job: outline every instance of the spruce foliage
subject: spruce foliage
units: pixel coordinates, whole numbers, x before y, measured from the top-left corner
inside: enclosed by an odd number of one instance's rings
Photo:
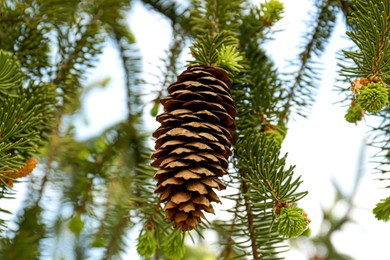
[[[389,161],[387,157],[389,152],[390,136],[389,94],[390,48],[389,50],[390,29],[390,3],[387,1],[365,1],[357,0],[353,2],[353,11],[349,17],[350,23],[355,25],[346,33],[356,45],[353,50],[343,50],[344,56],[355,64],[351,66],[342,66],[340,74],[350,80],[352,84],[350,88],[352,96],[352,107],[356,102],[365,112],[376,114],[379,119],[377,125],[372,126],[374,134],[369,143],[378,150],[374,157],[376,165],[377,172],[382,175],[379,179],[383,181],[389,180]],[[389,200],[385,199],[380,202],[373,211],[376,217],[383,220],[388,220],[388,216]]]

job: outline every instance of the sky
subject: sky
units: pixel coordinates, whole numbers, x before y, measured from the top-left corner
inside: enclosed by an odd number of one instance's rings
[[[345,38],[345,27],[339,23],[321,60],[323,64],[322,78],[316,101],[307,119],[299,118],[290,122],[287,136],[283,144],[283,151],[288,153],[288,163],[296,165],[295,173],[303,177],[302,189],[308,190],[309,194],[300,202],[300,206],[305,209],[312,221],[310,225],[314,235],[320,231],[321,215],[321,207],[329,207],[332,203],[334,192],[332,180],[336,181],[347,195],[351,191],[359,160],[359,154],[369,129],[367,125],[375,122],[368,118],[356,125],[345,122],[344,115],[347,108],[338,103],[344,96],[338,95],[334,86],[337,70],[336,51],[351,45]],[[365,163],[365,172],[354,202],[356,207],[352,214],[355,224],[348,224],[334,236],[335,245],[341,252],[351,255],[355,260],[384,259],[388,251],[388,240],[382,238],[390,232],[390,225],[376,220],[370,211],[380,199],[387,197],[386,190],[380,189],[381,183],[371,174],[373,165]],[[82,118],[78,119],[79,128],[78,133],[79,138],[84,138],[98,133],[108,126],[121,120],[126,117],[126,106],[123,73],[120,68],[119,56],[113,46],[107,46],[102,54],[101,63],[89,76],[91,82],[109,77],[112,79],[106,88],[93,90],[85,99]],[[143,60],[145,74],[150,85],[158,83],[158,71],[170,43],[171,30],[168,22],[161,16],[149,11],[136,1],[129,19],[129,24],[136,37]],[[284,0],[285,8],[284,18],[276,25],[276,29],[284,30],[274,35],[275,39],[265,46],[277,66],[283,71],[288,59],[295,59],[298,53],[302,35],[306,28],[304,22],[309,19],[309,14],[313,9],[309,0]],[[292,249],[285,255],[287,260],[307,260],[300,251]],[[153,117],[146,118],[149,131],[159,127]],[[374,151],[368,148],[364,160],[368,162]],[[130,255],[135,258],[135,241],[130,244]],[[334,211],[343,212],[345,205],[339,205]],[[18,194],[18,198],[24,197],[22,188]],[[17,203],[10,207],[16,207]]]

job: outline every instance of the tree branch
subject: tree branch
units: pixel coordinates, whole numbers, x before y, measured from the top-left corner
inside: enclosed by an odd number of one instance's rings
[[[313,34],[305,49],[301,54],[301,65],[299,69],[295,78],[294,83],[287,97],[287,100],[284,106],[285,108],[284,113],[281,115],[286,119],[291,106],[291,103],[296,94],[296,89],[298,88],[301,81],[304,75],[304,72],[309,59],[311,58],[311,55],[315,48],[315,41],[320,38],[322,23],[325,19],[326,11],[330,5],[332,1],[327,1],[323,7],[322,7],[317,19],[317,24]]]
[[[249,188],[246,181],[245,180],[245,174],[241,171],[240,170],[241,180],[241,188],[244,195],[243,195],[245,203],[246,212],[247,214],[248,226],[250,237],[251,242],[252,254],[254,260],[260,260],[260,257],[258,253],[258,246],[256,238],[256,231],[254,225],[254,218],[252,210],[247,194],[249,190]]]
[[[384,53],[383,54],[383,50],[385,46],[385,42],[389,41],[388,37],[385,37],[388,35],[390,23],[390,5],[388,5],[389,10],[387,10],[388,15],[386,16],[385,25],[384,29],[385,28],[384,32],[380,31],[379,40],[379,49],[377,55],[377,56],[375,59],[375,64],[373,70],[374,77],[375,76],[379,76],[380,71],[379,70],[379,63]]]

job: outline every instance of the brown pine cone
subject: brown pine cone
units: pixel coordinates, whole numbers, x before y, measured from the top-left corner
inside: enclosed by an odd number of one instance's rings
[[[152,135],[157,138],[155,146],[156,150],[152,157],[156,160],[150,165],[160,168],[153,177],[158,180],[155,192],[160,194],[160,202],[166,202],[164,209],[166,213],[166,218],[174,222],[174,227],[179,228],[185,231],[194,229],[204,217],[203,210],[210,213],[215,213],[211,203],[221,201],[213,189],[224,190],[225,186],[218,177],[227,174],[228,158],[231,154],[230,150],[232,138],[232,132],[235,128],[234,120],[236,113],[233,100],[230,93],[231,82],[226,71],[214,67],[192,66],[179,75],[177,81],[168,87],[169,96],[161,101],[166,111],[158,116],[156,120],[162,124]]]

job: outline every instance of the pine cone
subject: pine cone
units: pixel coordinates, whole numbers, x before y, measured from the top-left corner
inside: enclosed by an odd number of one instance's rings
[[[169,96],[161,101],[166,111],[158,116],[156,120],[162,124],[152,135],[157,138],[155,146],[156,150],[152,157],[156,160],[150,165],[160,168],[153,177],[158,180],[155,192],[160,194],[160,202],[167,202],[164,208],[166,212],[166,218],[174,222],[174,227],[180,228],[184,231],[194,229],[204,217],[203,210],[210,213],[215,213],[211,203],[221,201],[213,189],[225,189],[225,185],[217,178],[227,174],[228,158],[231,154],[230,150],[232,138],[232,132],[235,128],[234,118],[237,113],[230,92],[231,82],[226,71],[212,67],[192,66],[179,75],[177,81],[168,87]]]
[[[1,174],[7,177],[0,177],[0,182],[4,182],[8,187],[13,188],[13,180],[11,179],[21,178],[26,176],[30,174],[35,168],[38,162],[38,161],[35,157],[31,157],[31,158],[27,160],[24,166],[18,169],[13,172],[6,172],[0,173]]]

